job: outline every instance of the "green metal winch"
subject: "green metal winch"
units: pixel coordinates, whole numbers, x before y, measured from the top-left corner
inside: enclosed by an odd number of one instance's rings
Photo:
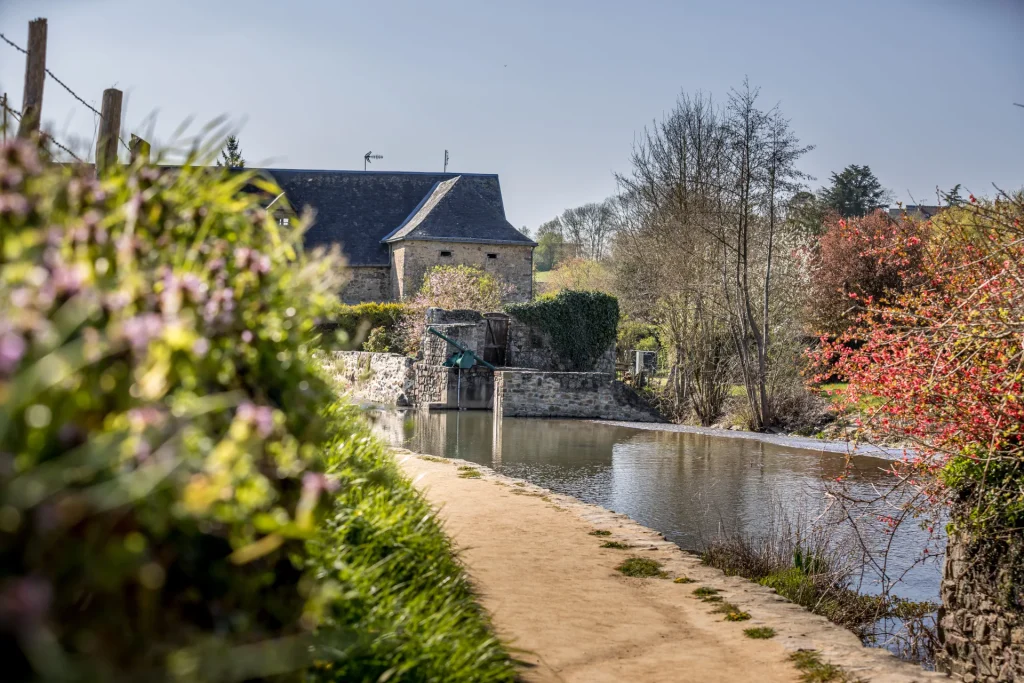
[[[479,357],[468,347],[463,343],[448,337],[429,325],[426,329],[430,333],[442,339],[453,346],[458,350],[452,353],[443,364],[443,366],[464,369],[468,369],[474,367],[477,363],[494,371],[496,367]]]

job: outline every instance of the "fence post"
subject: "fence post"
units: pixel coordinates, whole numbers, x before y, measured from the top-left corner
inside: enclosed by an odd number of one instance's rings
[[[95,156],[97,174],[101,175],[117,163],[117,156],[121,119],[122,91],[112,88],[103,91],[99,131]]]
[[[38,133],[41,119],[43,93],[46,71],[47,20],[42,17],[29,22],[29,34],[26,61],[26,69],[22,117],[18,132],[18,138],[29,138]]]
[[[141,158],[144,163],[148,163],[150,155],[150,144],[139,136],[132,134],[129,145],[130,151],[130,163],[134,164],[137,159]]]

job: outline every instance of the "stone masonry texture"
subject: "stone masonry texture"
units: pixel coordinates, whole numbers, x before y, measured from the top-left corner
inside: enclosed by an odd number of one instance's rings
[[[512,286],[514,290],[503,303],[524,302],[532,299],[532,245],[485,244],[437,241],[411,241],[397,243],[392,249],[391,296],[397,300],[413,296],[419,291],[428,270],[438,265],[466,265],[480,268]],[[445,257],[442,252],[450,254]]]
[[[640,422],[655,422],[662,421],[659,415],[628,387],[604,373],[547,372],[527,370],[509,369],[495,372],[494,411],[500,415],[510,417],[562,417],[604,419]]]
[[[987,683],[1024,681],[1024,539],[1016,539],[983,548],[961,533],[954,533],[949,539],[941,588],[942,606],[939,611],[939,637],[941,645],[936,657],[938,668],[957,677],[966,683]]]
[[[386,267],[379,267],[366,266],[348,268],[350,279],[342,291],[342,301],[347,304],[356,304],[366,302],[384,302],[390,300],[390,269]]]

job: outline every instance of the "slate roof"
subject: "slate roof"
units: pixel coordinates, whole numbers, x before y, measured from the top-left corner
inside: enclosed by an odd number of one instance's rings
[[[452,241],[535,244],[516,230],[506,219],[497,174],[451,174],[404,172],[294,170],[287,169],[258,169],[273,177],[297,212],[307,205],[316,212],[314,225],[305,234],[306,247],[340,244],[351,265],[389,265],[389,249],[384,239],[441,239]]]
[[[391,243],[403,240],[432,240],[500,244],[536,244],[524,236],[509,223],[498,205],[482,191],[478,184],[460,176],[437,183],[427,197],[394,232],[384,238],[384,242]]]

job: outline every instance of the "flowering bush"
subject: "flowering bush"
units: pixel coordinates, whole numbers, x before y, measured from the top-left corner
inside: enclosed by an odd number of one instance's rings
[[[864,217],[844,219],[834,215],[825,221],[825,229],[811,263],[811,322],[819,333],[839,334],[855,321],[865,302],[875,302],[898,293],[918,283],[924,247],[921,225],[911,220],[893,220],[883,211],[879,210]]]
[[[451,266],[444,265],[431,268],[425,275],[421,289],[406,303],[406,313],[400,326],[400,332],[406,352],[413,354],[418,351],[425,329],[425,317],[427,309],[434,307],[449,310],[463,309],[484,312],[500,311],[501,303],[514,292],[514,287],[480,268],[465,265]]]
[[[948,209],[921,227],[924,233],[888,242],[886,257],[907,263],[920,248],[917,284],[886,302],[864,300],[865,310],[851,329],[813,354],[820,368],[834,369],[850,381],[842,401],[854,405],[867,396],[875,397],[869,426],[902,435],[919,445],[910,476],[934,496],[942,495],[943,483],[958,505],[957,521],[988,537],[1009,537],[1024,525],[1024,443],[1020,434],[1024,421],[1024,243],[1024,194],[988,202],[973,199],[969,206]],[[926,236],[923,250],[918,240]]]
[[[336,305],[338,254],[303,254],[300,230],[279,228],[250,187],[280,192],[252,175],[187,166],[172,170],[136,165],[94,180],[91,168],[42,165],[31,145],[15,143],[0,147],[0,650],[9,680],[119,679],[248,680],[305,669],[317,659],[317,680],[366,680],[414,662],[439,680],[466,680],[478,668],[491,680],[508,679],[506,657],[488,633],[443,536],[422,502],[348,406],[339,405],[312,356],[316,319],[330,319]],[[452,590],[432,598],[432,591],[448,582]]]

